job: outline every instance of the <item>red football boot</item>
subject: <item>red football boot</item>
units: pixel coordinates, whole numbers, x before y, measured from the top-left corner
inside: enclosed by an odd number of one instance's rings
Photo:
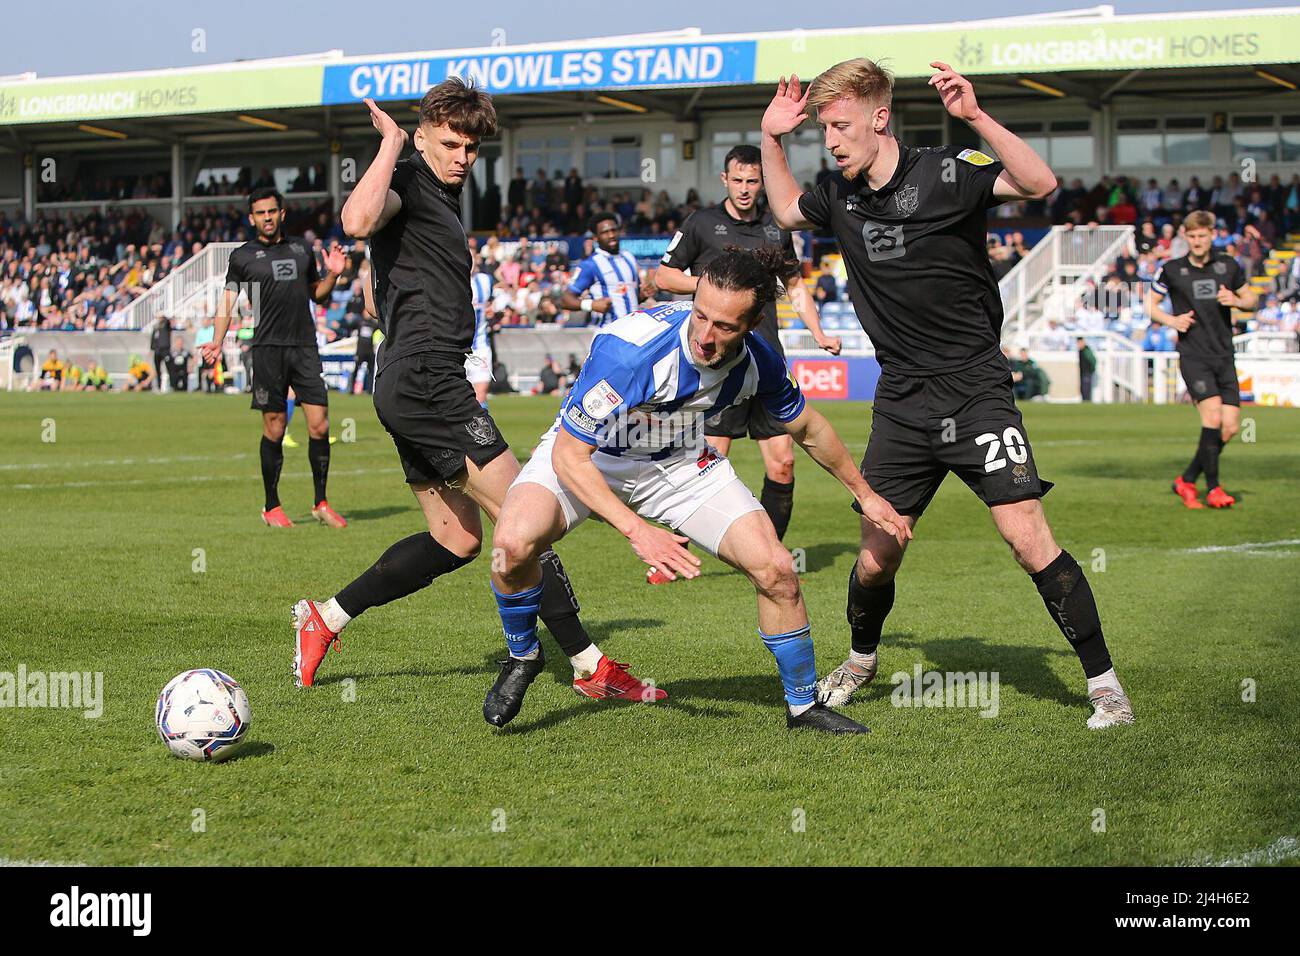
[[[1203,509],[1195,483],[1185,481],[1181,475],[1175,478],[1173,485],[1173,490],[1182,500],[1185,506],[1190,509]]]
[[[646,573],[646,580],[648,584],[657,585],[671,583],[674,579],[670,578],[656,567],[651,566]]]
[[[296,687],[309,687],[313,685],[315,673],[331,645],[340,648],[338,635],[326,626],[320,613],[320,604],[310,600],[301,600],[294,605],[293,614],[295,633],[295,649],[293,671]]]
[[[312,516],[321,523],[329,527],[338,528],[348,527],[345,519],[331,508],[327,501],[322,500],[312,510]]]
[[[265,524],[272,527],[281,527],[286,528],[294,526],[292,522],[283,511],[281,506],[277,506],[269,511],[264,510],[261,514],[262,519]]]
[[[644,683],[628,673],[628,664],[614,662],[603,655],[595,672],[590,678],[575,678],[573,686],[577,693],[596,699],[614,698],[631,701],[654,702],[667,698],[666,692],[651,683]]]
[[[1215,508],[1227,508],[1232,507],[1235,503],[1235,499],[1224,491],[1221,487],[1215,487],[1208,492],[1206,501],[1209,506]]]

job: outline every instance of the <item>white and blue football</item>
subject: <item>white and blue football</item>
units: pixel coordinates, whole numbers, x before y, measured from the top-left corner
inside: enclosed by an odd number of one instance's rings
[[[196,761],[217,761],[229,756],[244,739],[251,721],[251,712],[246,692],[233,678],[216,669],[204,668],[183,672],[168,682],[158,697],[156,711],[156,727],[161,738],[175,756]]]

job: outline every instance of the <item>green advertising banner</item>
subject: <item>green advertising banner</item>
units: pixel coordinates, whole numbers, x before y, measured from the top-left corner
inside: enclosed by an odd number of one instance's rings
[[[790,37],[760,39],[757,56],[756,82],[774,82],[791,72],[808,79],[837,62],[862,55],[883,62],[899,77],[927,77],[934,73],[928,63],[940,59],[965,74],[1010,74],[1236,65],[1276,64],[1300,61],[1300,14],[1266,15],[1168,18],[1129,18],[1083,22],[1060,21],[1002,27],[973,25],[967,28],[844,31],[829,35],[795,33]]]
[[[314,105],[320,104],[323,64],[195,72],[174,72],[65,80],[35,81],[0,84],[0,126],[49,122],[83,122],[140,117]]]

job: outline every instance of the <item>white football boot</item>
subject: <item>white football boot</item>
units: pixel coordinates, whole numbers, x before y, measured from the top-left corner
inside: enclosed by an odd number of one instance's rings
[[[817,700],[825,706],[833,708],[847,704],[855,691],[871,682],[877,674],[877,655],[872,652],[865,667],[854,663],[850,658],[817,683]]]
[[[1126,694],[1109,687],[1101,687],[1089,694],[1089,700],[1095,710],[1086,722],[1089,729],[1102,729],[1121,724],[1133,724],[1135,720],[1132,705]]]

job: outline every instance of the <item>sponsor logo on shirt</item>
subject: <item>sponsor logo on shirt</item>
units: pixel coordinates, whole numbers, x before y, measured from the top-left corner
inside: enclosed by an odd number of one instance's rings
[[[272,261],[272,278],[277,281],[295,280],[298,276],[298,263],[296,259],[278,259]]]
[[[570,421],[577,427],[586,432],[595,433],[600,429],[601,421],[588,416],[580,407],[573,405],[567,410],[566,414]]]
[[[1215,299],[1217,296],[1218,284],[1214,279],[1197,279],[1192,282],[1193,296],[1197,299]]]
[[[714,227],[715,235],[726,235],[728,232],[727,226],[723,223],[717,223]]]
[[[622,403],[622,398],[617,391],[612,388],[606,380],[602,379],[586,392],[581,405],[588,415],[598,420],[604,419],[612,410]]]

